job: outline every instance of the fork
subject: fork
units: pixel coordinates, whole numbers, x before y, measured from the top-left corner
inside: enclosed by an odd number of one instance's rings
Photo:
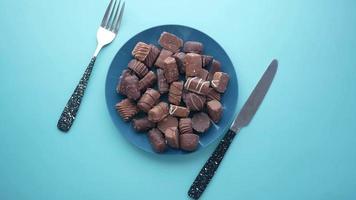
[[[79,82],[67,103],[58,121],[57,125],[58,129],[64,132],[68,132],[72,125],[75,119],[81,103],[86,88],[97,56],[102,48],[112,42],[116,36],[120,26],[125,5],[124,1],[120,8],[121,0],[119,0],[118,5],[116,5],[116,0],[111,0],[106,10],[105,14],[99,27],[97,31],[97,46],[89,64],[86,69]]]

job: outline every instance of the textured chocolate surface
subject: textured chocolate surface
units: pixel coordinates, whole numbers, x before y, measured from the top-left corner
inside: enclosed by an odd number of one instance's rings
[[[192,122],[191,118],[181,118],[179,121],[179,126],[178,124],[179,128],[180,134],[193,134]]]
[[[194,53],[201,54],[203,51],[203,44],[201,42],[193,41],[187,41],[184,43],[183,50],[184,52],[189,53]]]
[[[168,115],[168,116],[159,122],[158,121],[157,128],[164,133],[166,132],[168,128],[175,127],[177,128],[178,126],[178,119],[170,115]]]
[[[173,148],[179,148],[179,132],[177,127],[171,127],[167,129],[164,133],[168,145]]]
[[[206,101],[206,97],[190,92],[186,92],[188,93],[183,93],[183,100],[188,108],[192,111],[199,111],[203,109]]]
[[[148,135],[149,140],[152,147],[156,152],[161,153],[165,151],[166,147],[166,143],[163,134],[156,128],[154,128],[150,130],[147,135]]]
[[[186,76],[191,77],[197,76],[202,68],[202,60],[201,55],[193,53],[187,53],[185,57],[184,62]]]
[[[161,102],[159,103],[151,109],[149,110],[148,115],[148,119],[151,121],[156,123],[164,119],[169,113],[169,111],[168,104],[164,102]]]
[[[132,122],[132,124],[134,129],[139,132],[148,131],[150,129],[155,127],[155,123],[154,123],[150,121],[149,121],[147,116],[146,116],[142,118],[133,119]]]
[[[211,63],[209,71],[208,79],[210,82],[213,78],[213,74],[214,76],[215,72],[220,72],[221,70],[221,65],[219,61],[215,59],[213,59],[212,63]]]
[[[132,59],[128,64],[128,68],[135,72],[136,75],[141,78],[145,76],[148,72],[148,68],[145,65],[145,64],[135,59]]]
[[[210,100],[212,101],[208,101],[207,104],[208,113],[211,119],[216,123],[218,123],[220,121],[222,114],[222,105],[219,101],[215,100]]]
[[[126,77],[131,75],[131,70],[127,69],[126,69],[124,70],[123,71],[121,75],[120,75],[118,84],[116,89],[117,93],[121,94],[126,95],[126,84],[125,86],[126,82],[124,80]]]
[[[204,133],[205,131],[209,129],[211,122],[210,124],[210,119],[208,115],[207,114],[203,112],[199,112],[199,113],[194,114],[192,120],[192,126],[194,130],[200,133]]]
[[[133,56],[138,60],[143,62],[145,60],[149,53],[151,49],[151,46],[143,42],[138,42],[135,46],[132,52],[132,56]]]
[[[141,95],[141,93],[139,89],[139,79],[134,75],[129,75],[131,76],[126,76],[123,81],[124,81],[125,89],[125,94],[126,94],[128,98],[135,100],[139,99]]]
[[[227,88],[228,83],[229,79],[229,75],[227,73],[221,72],[216,72],[213,77],[213,80],[211,82],[212,87],[217,91],[221,93],[224,93]]]
[[[185,56],[186,54],[182,52],[177,52],[179,53],[175,53],[173,56],[176,60],[177,65],[178,67],[179,73],[184,74],[185,72],[184,62]]]
[[[150,109],[152,109],[154,105],[158,102],[160,97],[160,93],[157,91],[151,88],[148,88],[144,94],[142,96],[138,102],[137,106],[143,111],[147,113]]]
[[[175,82],[171,83],[169,91],[168,100],[171,104],[179,105],[181,101],[182,95],[183,86],[183,82],[181,81],[177,81],[179,82]]]
[[[209,73],[209,71],[205,69],[202,69],[198,75],[196,76],[204,80],[205,81],[207,81]]]
[[[180,134],[179,139],[180,144],[180,148],[186,151],[193,151],[197,149],[199,142],[199,136],[195,134]]]
[[[164,60],[168,57],[172,56],[173,54],[174,53],[170,51],[165,49],[162,49],[160,52],[160,53],[157,59],[156,58],[155,66],[156,66],[163,69],[164,67]]]
[[[157,80],[157,76],[156,75],[153,71],[149,71],[140,81],[139,79],[139,90],[141,91],[145,91],[147,88],[152,87]]]
[[[154,45],[150,44],[151,48],[147,56],[144,61],[143,61],[146,66],[148,67],[152,67],[152,66],[156,60],[160,53],[160,49]]]
[[[188,116],[190,112],[190,111],[187,107],[179,106],[171,104],[170,106],[169,113],[170,115],[178,117],[188,117]]]
[[[167,83],[172,83],[173,81],[177,81],[179,78],[179,73],[175,58],[171,57],[167,57],[164,61],[164,75],[167,81]]]
[[[212,62],[213,61],[213,57],[209,55],[202,55],[202,66],[205,67],[209,66]]]
[[[221,99],[221,94],[215,90],[216,89],[210,87],[207,95],[207,99],[208,101],[212,100],[216,99],[214,100],[220,101]]]
[[[126,121],[130,120],[132,117],[136,115],[139,111],[138,107],[135,104],[132,100],[128,99],[124,99],[115,105],[116,109],[120,116]]]
[[[203,79],[196,77],[189,77],[185,83],[184,88],[187,90],[198,94],[205,95],[208,93],[209,89],[210,82],[208,81],[204,81]]]
[[[160,37],[158,43],[164,48],[173,52],[178,52],[179,50],[183,45],[183,40],[175,35],[171,33],[165,32],[163,32]]]
[[[157,69],[157,81],[158,89],[161,94],[166,93],[169,91],[169,84],[168,84],[166,79],[164,75],[164,71],[161,69]]]

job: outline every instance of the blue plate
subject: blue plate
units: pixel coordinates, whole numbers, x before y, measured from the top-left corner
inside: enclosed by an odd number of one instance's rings
[[[107,105],[112,121],[116,125],[118,132],[134,145],[147,152],[155,153],[151,147],[146,134],[135,132],[130,123],[124,122],[117,113],[115,109],[115,104],[123,99],[123,96],[116,94],[116,88],[119,77],[123,69],[126,68],[128,62],[132,59],[131,52],[137,42],[141,41],[159,46],[157,41],[160,35],[163,31],[169,32],[174,34],[181,38],[185,41],[190,40],[199,41],[204,44],[204,54],[211,55],[221,62],[222,70],[223,71],[229,74],[230,78],[228,89],[222,97],[223,113],[222,117],[219,123],[211,126],[208,131],[200,135],[200,143],[199,147],[196,151],[206,147],[218,139],[227,131],[236,115],[237,111],[238,87],[236,72],[235,72],[233,64],[226,53],[220,45],[210,37],[202,32],[186,26],[176,25],[162,25],[145,30],[139,33],[126,42],[118,52],[114,58],[108,71],[106,82],[106,99]],[[173,149],[169,149],[163,154],[185,154],[190,152]]]

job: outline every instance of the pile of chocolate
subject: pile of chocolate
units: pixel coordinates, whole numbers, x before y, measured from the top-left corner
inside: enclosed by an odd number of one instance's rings
[[[167,149],[167,145],[173,148],[188,151],[193,151],[198,147],[199,139],[199,134],[203,133],[209,129],[211,122],[218,123],[221,118],[222,114],[221,94],[227,89],[229,78],[228,74],[221,72],[220,62],[209,55],[203,55],[203,44],[196,41],[187,41],[183,44],[183,40],[173,34],[167,32],[163,32],[158,41],[162,49],[160,49],[154,45],[141,42],[137,43],[132,52],[133,59],[128,63],[128,68],[122,71],[117,88],[118,93],[127,97],[116,104],[116,108],[120,116],[126,121],[132,120],[133,128],[138,132],[146,132],[149,140],[153,148],[156,152],[163,152]],[[168,96],[168,102],[163,100],[164,96]]]

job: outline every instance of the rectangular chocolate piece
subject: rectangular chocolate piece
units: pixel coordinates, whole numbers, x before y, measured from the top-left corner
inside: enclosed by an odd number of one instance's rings
[[[165,32],[163,32],[160,37],[158,43],[164,48],[173,52],[178,52],[179,50],[183,45],[183,40],[175,35],[171,33]]]
[[[172,56],[173,54],[174,53],[170,51],[165,49],[162,49],[155,63],[155,67],[156,66],[160,68],[164,69],[164,60],[168,57]]]
[[[195,93],[203,95],[207,95],[209,91],[209,87],[210,83],[209,81],[204,81],[203,79],[196,77],[189,77],[185,83],[184,88],[189,91],[191,91]]]
[[[213,80],[211,82],[212,87],[217,91],[221,93],[224,93],[227,87],[229,79],[229,75],[227,73],[221,72],[216,72],[213,77]]]
[[[160,49],[154,45],[150,44],[150,51],[144,61],[144,63],[147,67],[151,67],[153,65],[160,53]]]
[[[202,71],[202,60],[201,55],[193,53],[190,53],[186,54],[184,61],[186,76],[189,77],[197,76],[200,72],[201,69]]]
[[[170,106],[169,113],[171,115],[177,117],[185,118],[189,116],[190,111],[187,107],[179,106],[171,104]]]
[[[157,79],[158,89],[161,94],[166,93],[168,92],[169,88],[169,84],[168,84],[166,79],[164,75],[164,71],[161,69],[157,69]]]
[[[216,123],[218,123],[220,121],[222,114],[222,105],[219,101],[215,100],[210,100],[212,101],[207,102],[207,105],[208,113],[211,119]]]
[[[209,71],[208,79],[210,82],[213,78],[213,74],[214,76],[215,72],[220,72],[221,70],[221,65],[219,61],[215,59],[213,59],[212,63],[211,63]]]
[[[205,69],[202,69],[198,75],[197,76],[197,77],[201,78],[205,81],[208,79],[209,71]]]
[[[177,65],[180,73],[183,74],[185,73],[184,61],[185,57],[186,54],[182,52],[178,52],[178,53],[173,54],[173,56],[176,60]]]
[[[183,82],[181,81],[176,81],[178,82],[173,82],[170,86],[168,98],[168,101],[173,104],[178,105],[180,104],[182,96],[183,86]]]
[[[203,51],[203,44],[201,42],[193,41],[187,41],[184,43],[183,50],[184,52],[189,53],[194,53],[201,54]]]
[[[177,81],[179,78],[179,73],[175,58],[171,57],[167,57],[164,61],[164,74],[166,78],[167,82],[168,83],[172,83],[170,82]]]

